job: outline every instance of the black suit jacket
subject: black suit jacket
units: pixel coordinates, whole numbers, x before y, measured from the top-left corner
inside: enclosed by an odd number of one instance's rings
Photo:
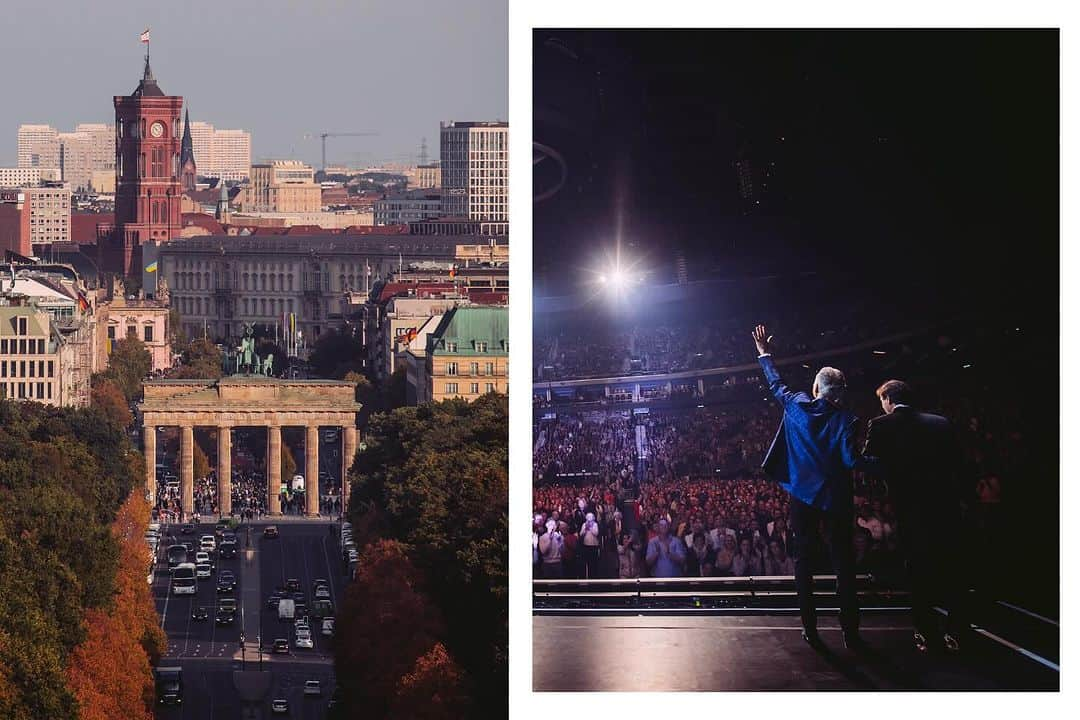
[[[872,473],[887,481],[889,492],[902,525],[915,530],[922,528],[937,531],[955,530],[959,520],[962,496],[959,474],[959,453],[951,423],[942,416],[920,412],[908,406],[895,408],[893,413],[873,418],[868,427],[864,453],[878,459]]]

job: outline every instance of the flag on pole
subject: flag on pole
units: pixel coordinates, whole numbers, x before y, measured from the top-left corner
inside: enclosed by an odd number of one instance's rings
[[[157,271],[158,267],[158,263],[155,259],[155,261],[151,263],[145,268],[145,272],[149,273],[153,273]]]
[[[150,40],[150,29],[148,28],[141,33],[140,38],[140,42],[144,44],[149,44]]]

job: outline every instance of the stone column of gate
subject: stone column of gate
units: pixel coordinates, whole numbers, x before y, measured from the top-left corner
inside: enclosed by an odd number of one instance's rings
[[[356,426],[346,426],[342,428],[342,462],[341,513],[344,514],[347,509],[347,504],[349,497],[349,485],[347,473],[353,462],[356,453],[358,433]]]
[[[268,426],[268,439],[267,444],[268,454],[266,474],[267,492],[267,510],[272,515],[281,515],[280,496],[281,468],[281,427],[276,425]]]
[[[156,504],[156,426],[151,425],[143,427],[143,438],[146,473],[146,488],[151,497],[151,505],[153,508]]]
[[[219,501],[219,515],[227,518],[231,513],[231,427],[218,427],[218,472],[217,489]]]
[[[182,519],[187,522],[193,511],[193,427],[189,425],[181,425],[181,443],[180,464],[181,500]]]
[[[306,462],[306,484],[305,488],[306,508],[308,516],[318,516],[320,508],[319,503],[319,475],[318,446],[319,438],[318,433],[319,429],[318,425],[311,425],[306,428],[305,454]]]

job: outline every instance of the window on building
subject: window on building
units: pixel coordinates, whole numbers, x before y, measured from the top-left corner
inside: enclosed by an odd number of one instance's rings
[[[473,362],[470,366],[470,373],[473,375],[479,375],[479,363]]]
[[[446,366],[446,375],[453,376],[458,374],[458,368],[456,362],[447,362],[445,368]]]
[[[36,376],[35,369],[35,362],[30,360],[29,365],[29,377],[34,377]]]
[[[52,383],[47,383],[47,399],[52,400],[53,398],[53,387]]]
[[[446,383],[445,388],[445,392],[448,394],[458,394],[458,383]]]
[[[3,361],[0,361],[0,377],[7,377],[7,360]]]
[[[487,342],[477,341],[476,344],[476,348],[477,352],[481,352],[482,353],[487,351]]]
[[[23,355],[27,354],[27,339],[19,339],[19,354]]]
[[[19,317],[17,324],[17,335],[27,335],[27,317]]]
[[[38,399],[45,399],[45,395],[44,390],[45,383],[41,382],[36,382],[37,396]]]
[[[8,339],[4,339],[0,341],[0,354],[8,354]]]
[[[495,391],[495,385],[492,383],[486,383],[485,386],[485,391],[486,393],[490,393]]]
[[[478,383],[471,383],[470,388],[470,394],[474,394],[474,395],[479,393],[479,387]]]
[[[153,334],[154,329],[152,325],[145,325],[144,328],[144,334],[143,341],[148,343],[154,341]]]
[[[490,375],[494,375],[494,363],[489,362],[485,364],[485,374]]]
[[[115,338],[115,326],[110,325],[107,329],[107,338],[114,340]]]
[[[446,348],[447,352],[457,352],[457,342],[446,342]]]
[[[45,377],[45,362],[46,361],[42,360],[38,362],[38,377]]]
[[[54,361],[48,361],[47,366],[48,372],[47,377],[51,378],[55,377],[54,372]]]
[[[38,354],[45,354],[45,339],[38,339]]]

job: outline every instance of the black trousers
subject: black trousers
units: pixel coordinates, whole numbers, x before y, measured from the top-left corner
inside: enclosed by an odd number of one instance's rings
[[[939,641],[943,630],[960,638],[968,626],[969,612],[967,598],[968,575],[962,557],[961,546],[962,540],[953,523],[928,521],[909,518],[907,522],[903,545],[910,584],[913,622],[915,629],[931,642]],[[949,614],[944,618],[934,609],[940,605]],[[902,519],[901,532],[905,530]]]
[[[584,573],[583,577],[590,579],[595,579],[599,577],[600,556],[600,547],[581,544],[579,548],[584,566]]]
[[[827,511],[817,509],[792,497],[790,511],[789,526],[794,536],[794,559],[796,584],[801,620],[805,629],[816,630],[816,610],[813,593],[813,546],[819,535],[819,527],[823,531],[833,570],[837,577],[837,593],[839,601],[841,627],[845,633],[857,633],[859,622],[859,612],[854,581],[853,508],[850,504]]]

